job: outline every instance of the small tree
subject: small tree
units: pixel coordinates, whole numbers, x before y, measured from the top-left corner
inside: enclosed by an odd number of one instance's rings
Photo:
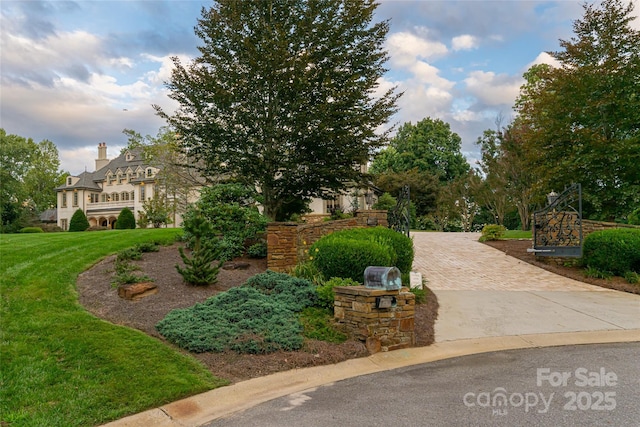
[[[67,231],[73,232],[82,231],[86,231],[90,226],[85,214],[80,208],[74,212],[69,224],[69,230]]]
[[[146,200],[143,204],[143,211],[139,213],[141,218],[141,222],[145,224],[145,226],[140,228],[146,228],[147,224],[151,223],[154,228],[159,228],[163,225],[165,225],[171,221],[169,209],[166,207],[165,202],[162,197],[158,197],[157,194],[151,199]]]
[[[385,192],[379,197],[377,202],[373,205],[373,209],[388,210],[394,208],[397,204],[397,199],[387,192]]]
[[[129,208],[125,207],[121,211],[117,219],[115,229],[136,229],[136,223],[135,218],[133,212]]]
[[[183,277],[188,284],[195,285],[207,285],[217,282],[217,275],[223,262],[219,260],[221,251],[220,247],[215,240],[203,240],[204,236],[212,235],[212,226],[200,212],[195,212],[197,213],[184,222],[184,231],[194,238],[194,244],[190,258],[185,254],[182,247],[179,248],[180,255],[186,267],[182,268],[176,264],[176,269]],[[218,259],[217,265],[212,265],[213,261]]]

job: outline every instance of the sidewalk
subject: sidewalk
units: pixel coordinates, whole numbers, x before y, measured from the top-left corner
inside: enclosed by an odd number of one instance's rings
[[[287,371],[217,389],[113,422],[106,425],[112,427],[133,426],[198,426],[275,398],[352,377],[464,355],[503,350],[577,344],[640,341],[640,296],[605,289],[564,278],[505,255],[499,251],[477,242],[479,235],[471,233],[414,233],[415,258],[414,270],[421,272],[428,285],[437,295],[440,306],[436,329],[436,343],[430,346],[382,353],[333,365]]]

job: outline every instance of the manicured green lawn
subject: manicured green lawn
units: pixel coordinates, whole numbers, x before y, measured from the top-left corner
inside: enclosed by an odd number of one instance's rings
[[[532,233],[529,229],[529,231],[515,230],[507,230],[504,235],[503,238],[508,239],[531,239],[532,237]]]
[[[146,229],[142,230],[114,230],[98,232],[0,235],[0,420],[14,426],[86,426],[99,424],[226,384],[224,380],[216,378],[199,362],[138,331],[114,325],[94,317],[79,305],[75,285],[78,274],[109,254],[145,241],[172,242],[179,229]]]

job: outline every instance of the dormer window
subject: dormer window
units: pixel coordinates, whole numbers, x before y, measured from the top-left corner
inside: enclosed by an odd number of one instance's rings
[[[146,176],[148,177],[152,177],[153,176],[153,172],[151,168],[148,168],[146,172]]]
[[[67,184],[68,186],[72,185],[72,177],[68,177],[67,180]]]
[[[134,160],[134,156],[129,152],[127,152],[126,155],[126,161],[130,161]]]

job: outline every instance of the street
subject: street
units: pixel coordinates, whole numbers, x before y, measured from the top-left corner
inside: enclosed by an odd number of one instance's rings
[[[629,343],[567,346],[494,352],[454,358],[348,379],[273,400],[227,418],[214,421],[205,426],[334,426],[338,425],[403,426],[638,426],[640,422],[640,342]]]

